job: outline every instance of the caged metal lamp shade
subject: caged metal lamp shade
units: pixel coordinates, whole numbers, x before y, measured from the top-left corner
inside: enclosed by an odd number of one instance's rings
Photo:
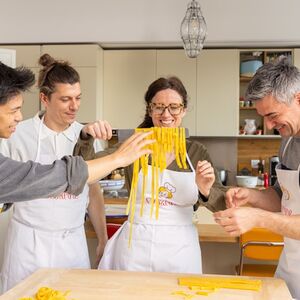
[[[201,9],[199,4],[196,0],[192,0],[188,5],[187,11],[181,25],[180,31],[181,35],[181,39],[183,40],[184,48],[187,56],[191,58],[196,58],[203,46],[207,33],[207,28],[205,20],[202,14]]]

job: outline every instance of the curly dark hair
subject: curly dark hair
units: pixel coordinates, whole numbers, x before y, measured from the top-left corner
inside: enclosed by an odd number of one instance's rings
[[[35,81],[35,77],[33,72],[29,69],[24,67],[12,68],[0,62],[0,105],[4,105],[12,98],[29,89],[33,85]]]

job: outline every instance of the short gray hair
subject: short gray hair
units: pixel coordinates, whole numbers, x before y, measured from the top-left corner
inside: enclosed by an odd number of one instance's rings
[[[291,104],[293,100],[295,95],[300,91],[300,73],[297,67],[291,64],[290,60],[287,57],[281,58],[275,62],[265,64],[259,68],[253,78],[250,82],[247,88],[245,95],[245,99],[253,101],[259,100],[265,97],[270,95],[274,97],[277,101],[287,104]]]

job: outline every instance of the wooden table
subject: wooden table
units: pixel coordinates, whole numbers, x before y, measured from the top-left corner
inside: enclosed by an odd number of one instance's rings
[[[184,291],[190,294],[195,294],[186,287],[179,286],[177,282],[180,276],[188,276],[184,274],[159,273],[149,272],[102,271],[96,270],[77,270],[55,269],[40,269],[15,287],[0,297],[1,300],[15,300],[27,296],[33,296],[38,289],[43,286],[47,286],[62,291],[71,290],[68,299],[85,300],[168,300],[176,300],[184,299],[184,296],[172,295],[173,292],[180,291]],[[227,289],[220,289],[206,297],[198,295],[192,298],[194,300],[208,299],[221,300],[266,300],[270,299],[275,300],[291,300],[292,298],[284,281],[279,279],[271,278],[260,278],[262,281],[262,289],[259,291],[251,291]],[[231,276],[221,276],[225,278]],[[248,279],[251,277],[242,277]]]

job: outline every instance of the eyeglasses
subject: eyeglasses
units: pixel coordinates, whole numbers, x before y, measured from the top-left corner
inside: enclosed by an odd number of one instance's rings
[[[181,113],[184,106],[183,104],[178,104],[172,103],[174,104],[168,104],[170,105],[166,106],[162,104],[151,103],[149,106],[151,111],[154,114],[161,115],[166,111],[164,110],[168,109],[169,113],[174,116],[178,115]]]

